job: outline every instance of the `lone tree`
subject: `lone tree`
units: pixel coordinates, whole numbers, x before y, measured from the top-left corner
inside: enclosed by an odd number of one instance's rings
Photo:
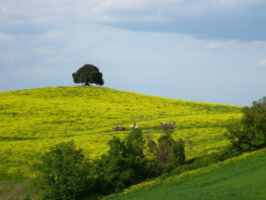
[[[104,80],[102,78],[102,74],[97,67],[91,64],[85,64],[85,65],[77,70],[77,72],[72,74],[72,76],[75,84],[76,83],[84,83],[85,85],[89,85],[94,83],[94,84],[98,85],[102,85],[104,84]]]

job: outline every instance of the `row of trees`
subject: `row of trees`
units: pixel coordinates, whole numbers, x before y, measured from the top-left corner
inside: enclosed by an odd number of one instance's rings
[[[78,149],[75,145],[73,141],[65,142],[58,144],[42,156],[42,162],[35,166],[36,177],[33,184],[38,188],[42,190],[42,199],[79,199],[86,196],[95,195],[103,195],[115,192],[119,192],[123,189],[131,185],[159,175],[165,172],[167,172],[184,163],[185,159],[184,143],[182,139],[175,141],[171,135],[172,130],[168,128],[156,143],[150,136],[146,141],[141,129],[133,129],[125,139],[114,137],[108,143],[109,149],[107,153],[101,156],[101,158],[94,160],[90,160],[83,154],[82,149]]]

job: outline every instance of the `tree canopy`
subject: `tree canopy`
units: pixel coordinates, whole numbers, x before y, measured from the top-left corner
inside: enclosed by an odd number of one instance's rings
[[[227,127],[228,133],[227,135],[231,141],[232,145],[238,150],[244,151],[247,150],[252,150],[264,147],[266,146],[266,96],[261,99],[253,102],[251,107],[246,107],[242,108],[243,118],[239,120],[231,120]]]
[[[34,184],[37,188],[42,189],[41,199],[68,200],[80,199],[82,197],[88,195],[93,183],[90,175],[91,167],[88,161],[82,151],[82,149],[77,149],[73,141],[59,143],[50,149],[50,151],[45,153],[42,157],[40,163],[35,165],[35,172],[37,176],[35,177]]]
[[[75,83],[83,83],[86,85],[94,84],[99,85],[103,85],[104,83],[104,81],[102,77],[103,76],[102,74],[97,67],[91,64],[86,64],[80,68],[74,73],[72,75],[74,82]]]

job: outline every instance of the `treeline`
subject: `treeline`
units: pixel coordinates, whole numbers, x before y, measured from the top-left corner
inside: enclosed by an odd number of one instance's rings
[[[150,135],[147,140],[140,129],[133,129],[124,140],[114,136],[108,143],[109,148],[108,152],[97,159],[93,160],[88,159],[83,153],[82,149],[78,149],[75,145],[73,141],[60,143],[55,146],[48,152],[43,155],[40,163],[34,166],[36,176],[33,181],[34,185],[37,189],[42,191],[41,196],[42,199],[79,199],[83,197],[105,195],[116,192],[120,192],[125,188],[132,185],[160,175],[165,172],[168,172],[184,163],[185,159],[185,147],[183,139],[176,141],[172,138],[173,125],[170,124],[163,127],[164,132],[160,138],[155,142]]]
[[[66,200],[78,199],[101,196],[116,192],[120,192],[125,188],[129,186],[158,176],[164,173],[166,177],[172,174],[179,174],[190,170],[195,169],[236,156],[243,152],[266,147],[266,97],[258,101],[254,101],[251,107],[245,107],[242,109],[243,117],[239,120],[231,120],[228,122],[226,135],[232,144],[229,148],[219,153],[209,155],[185,161],[185,142],[190,142],[182,139],[175,141],[171,135],[175,127],[170,123],[162,126],[163,132],[160,138],[155,142],[150,134],[145,139],[141,129],[134,129],[123,139],[114,136],[108,143],[109,148],[108,152],[97,159],[93,160],[88,159],[83,153],[82,149],[78,149],[75,145],[73,141],[60,143],[43,155],[40,163],[34,167],[36,176],[33,181],[34,185],[37,189],[42,191],[41,196],[42,199]]]

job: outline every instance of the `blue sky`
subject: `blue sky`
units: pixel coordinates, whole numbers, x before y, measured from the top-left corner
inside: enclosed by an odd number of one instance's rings
[[[247,106],[266,95],[266,0],[116,0],[29,0],[25,1],[13,0],[0,0],[0,91],[4,91],[42,87],[65,86],[75,85],[72,78],[72,73],[85,64],[93,64],[98,67],[103,74],[106,87],[169,98]]]

